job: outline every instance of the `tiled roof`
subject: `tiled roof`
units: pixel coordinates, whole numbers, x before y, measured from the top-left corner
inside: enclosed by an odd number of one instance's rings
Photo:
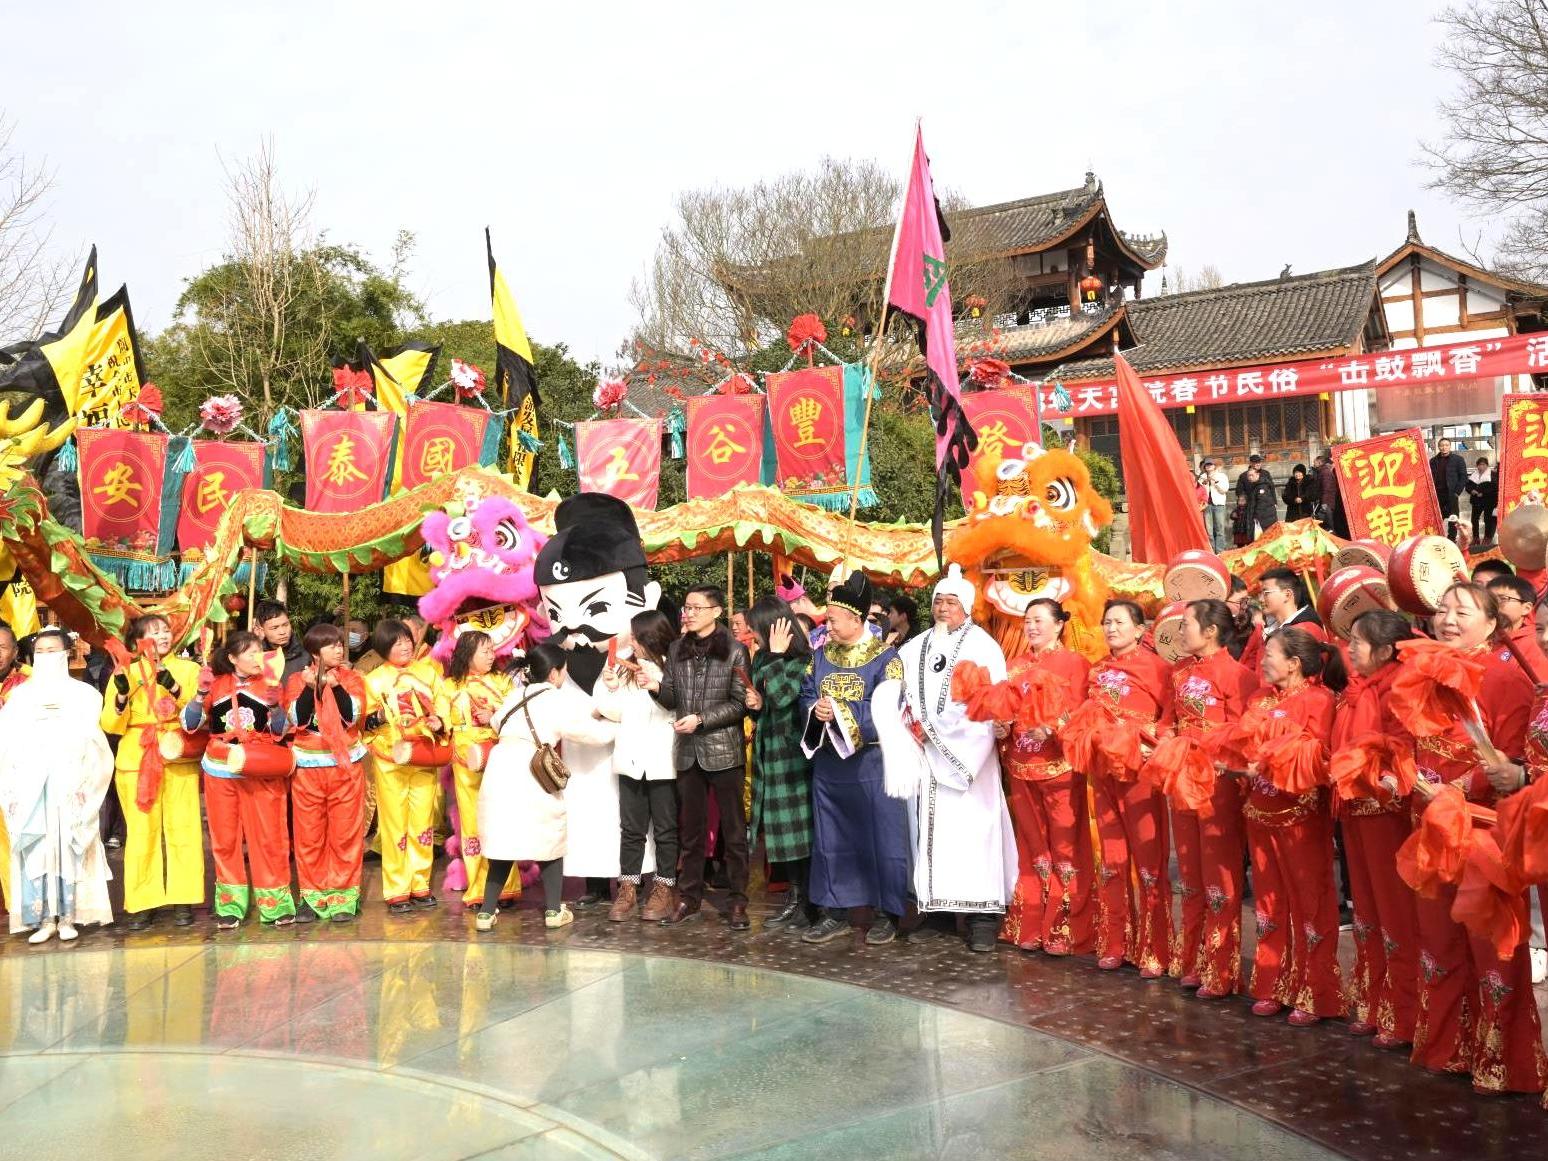
[[[1376,262],[1356,266],[1129,302],[1128,319],[1138,344],[1122,353],[1139,372],[1299,357],[1349,348],[1357,341],[1373,309],[1376,292]],[[1111,358],[1063,364],[1052,377],[1071,380],[1111,377],[1113,366]]]
[[[1093,339],[1113,325],[1116,316],[1122,315],[1126,304],[1120,304],[1098,311],[1079,311],[1035,325],[1002,328],[993,333],[992,356],[1014,363],[1052,357]],[[959,320],[957,324],[958,351],[983,345],[984,339],[976,321]]]
[[[952,233],[950,249],[957,254],[975,256],[1040,250],[1060,238],[1105,200],[1104,189],[1090,172],[1083,186],[1007,202],[949,212],[946,216]],[[1121,240],[1146,266],[1156,266],[1164,259],[1167,247],[1166,235],[1146,236],[1125,234],[1113,227]]]

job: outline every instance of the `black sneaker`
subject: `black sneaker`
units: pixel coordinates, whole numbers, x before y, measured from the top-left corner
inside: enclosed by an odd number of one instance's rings
[[[145,931],[150,925],[155,917],[155,910],[150,910],[134,913],[129,916],[126,925],[128,931],[135,932]]]
[[[414,909],[414,904],[407,899],[387,904],[389,913],[399,915],[412,913]]]
[[[415,896],[411,901],[414,908],[426,910],[438,907],[438,901],[433,894],[424,896]]]
[[[970,950],[976,953],[992,953],[997,946],[998,917],[976,917],[969,918],[967,944]]]
[[[803,942],[814,944],[826,943],[841,937],[851,930],[848,922],[830,915],[825,915],[801,936]]]
[[[884,913],[878,915],[866,933],[865,940],[866,944],[873,946],[881,946],[893,942],[897,935],[898,929],[896,921],[890,916]]]

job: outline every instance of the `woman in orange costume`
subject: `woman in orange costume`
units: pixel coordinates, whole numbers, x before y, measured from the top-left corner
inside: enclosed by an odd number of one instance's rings
[[[1328,786],[1330,746],[1337,692],[1345,687],[1345,673],[1340,652],[1300,630],[1288,627],[1270,636],[1261,663],[1267,687],[1256,695],[1242,720],[1243,747],[1250,760],[1243,813],[1254,882],[1257,938],[1248,993],[1254,998],[1253,1015],[1269,1018],[1292,1006],[1288,1023],[1301,1028],[1344,1013],[1338,956],[1339,908],[1332,872],[1334,853]]]
[[[236,632],[227,637],[212,659],[213,681],[183,709],[183,725],[190,733],[205,729],[210,735],[203,759],[205,806],[215,871],[213,908],[218,930],[237,928],[254,901],[261,922],[284,927],[295,922],[296,909],[290,886],[289,831],[287,821],[288,789],[286,776],[254,776],[233,768],[233,746],[246,750],[256,743],[279,741],[289,731],[279,689],[266,678],[261,642],[252,632]]]
[[[1099,969],[1115,970],[1127,960],[1139,967],[1142,978],[1155,979],[1166,975],[1171,962],[1171,884],[1168,876],[1169,836],[1165,797],[1149,782],[1137,776],[1145,754],[1153,743],[1155,727],[1171,697],[1171,666],[1140,643],[1146,627],[1142,610],[1133,601],[1109,600],[1101,622],[1110,655],[1091,667],[1086,687],[1087,702],[1073,716],[1063,735],[1066,752],[1090,773],[1100,844],[1097,893],[1096,948]]]
[[[1041,949],[1051,955],[1082,954],[1092,948],[1091,881],[1093,865],[1084,773],[1075,771],[1066,759],[1057,732],[1067,722],[1086,683],[1090,665],[1079,654],[1064,648],[1059,640],[1068,615],[1054,600],[1043,598],[1032,601],[1025,614],[1024,635],[1028,651],[1009,665],[1008,683],[1049,704],[1053,719],[1036,726],[1014,725],[1002,748],[1007,776],[1007,798],[1018,849],[1020,872],[1000,937],[1026,950]]]
[[[1355,961],[1348,991],[1355,1018],[1349,1029],[1354,1035],[1375,1035],[1374,1044],[1384,1049],[1411,1045],[1417,1012],[1419,955],[1415,896],[1395,871],[1397,851],[1413,831],[1409,802],[1389,773],[1373,794],[1335,795],[1335,812],[1342,821],[1354,908]],[[1405,746],[1411,753],[1414,740],[1390,704],[1390,690],[1398,671],[1396,646],[1414,636],[1408,621],[1396,612],[1378,609],[1361,615],[1352,626],[1348,652],[1354,673],[1335,713],[1334,740],[1334,774],[1342,762],[1358,762],[1357,747],[1373,747],[1377,756]],[[1390,757],[1381,763],[1390,770]]]
[[[292,782],[294,841],[298,883],[306,909],[302,916],[343,923],[358,915],[364,843],[361,821],[365,804],[365,777],[362,764],[366,751],[360,735],[367,697],[363,678],[346,664],[345,634],[333,625],[316,625],[306,632],[302,645],[311,659],[306,667],[290,677],[286,691],[286,707],[295,732],[292,745],[297,767]]]
[[[1181,973],[1181,987],[1198,989],[1200,998],[1220,999],[1238,990],[1241,962],[1240,944],[1245,840],[1241,815],[1242,787],[1238,778],[1216,776],[1208,801],[1196,810],[1172,797],[1172,830],[1182,888],[1182,923],[1173,969]],[[1236,628],[1227,604],[1214,599],[1191,602],[1183,619],[1181,645],[1187,656],[1172,669],[1172,697],[1161,720],[1162,731],[1196,743],[1211,756],[1239,721],[1259,683],[1226,650]],[[1146,776],[1161,784],[1157,762],[1146,766]],[[1215,763],[1217,776],[1225,772],[1222,763]]]
[[[1457,887],[1442,885],[1433,897],[1417,896],[1420,955],[1419,1007],[1412,1056],[1413,1063],[1437,1072],[1471,1073],[1475,1089],[1484,1092],[1540,1092],[1548,1081],[1538,1014],[1531,985],[1529,952],[1524,941],[1509,959],[1500,960],[1488,940],[1471,935],[1451,914]],[[1432,624],[1436,640],[1483,664],[1484,671],[1476,704],[1490,742],[1500,754],[1513,759],[1524,754],[1533,686],[1507,652],[1493,643],[1501,625],[1494,597],[1483,586],[1459,583],[1446,590]],[[1462,724],[1454,720],[1442,734],[1417,738],[1415,800],[1421,815],[1442,784],[1458,787],[1470,803],[1492,808],[1497,797],[1489,776]],[[1405,658],[1399,664],[1407,668],[1415,663]]]

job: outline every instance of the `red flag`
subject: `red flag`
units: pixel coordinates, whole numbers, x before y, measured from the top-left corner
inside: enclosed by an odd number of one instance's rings
[[[203,550],[212,543],[221,516],[236,494],[244,488],[260,488],[263,484],[263,445],[251,442],[196,440],[192,442],[196,466],[185,479],[177,530],[177,544],[182,551]]]
[[[1425,454],[1423,432],[1416,427],[1397,432],[1339,446],[1334,455],[1334,469],[1352,539],[1374,539],[1393,546],[1413,535],[1443,535],[1444,525],[1429,464]],[[1511,448],[1507,433],[1506,452]]]
[[[385,493],[392,456],[397,417],[388,411],[301,411],[301,424],[306,467],[306,508],[312,511],[334,513],[354,512],[382,500]]]
[[[89,547],[154,555],[159,551],[164,480],[169,439],[165,434],[104,429],[81,429],[76,432],[83,517],[83,535]]]
[[[783,492],[806,500],[829,493],[847,492],[846,454],[843,367],[825,366],[768,375],[766,380],[776,455],[777,482]]]
[[[397,484],[400,489],[411,489],[443,475],[481,462],[481,453],[491,414],[482,408],[421,401],[409,405],[405,427],[401,467]]]
[[[692,397],[687,403],[687,498],[691,500],[717,498],[737,485],[760,483],[763,446],[763,397],[759,395],[716,395]]]
[[[1128,499],[1132,560],[1143,563],[1166,563],[1182,551],[1193,549],[1211,551],[1211,542],[1205,530],[1191,471],[1175,433],[1152,396],[1145,390],[1131,366],[1121,355],[1115,356],[1120,453]]]
[[[624,500],[635,508],[653,510],[657,504],[661,450],[661,421],[651,418],[622,418],[610,420],[578,422],[575,427],[577,465],[580,491],[585,492],[602,492]]]

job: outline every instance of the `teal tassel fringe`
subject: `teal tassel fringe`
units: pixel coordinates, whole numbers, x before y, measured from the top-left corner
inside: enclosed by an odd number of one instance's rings
[[[575,461],[568,441],[561,432],[558,441],[558,457],[561,468],[567,471],[575,469]]]
[[[179,564],[177,574],[178,578],[177,583],[179,587],[188,583],[206,562],[197,563],[190,561]],[[231,578],[233,584],[245,593],[251,568],[249,561],[242,561],[238,565]],[[257,587],[261,593],[266,586],[268,564],[261,561],[258,566],[258,578]]]
[[[76,471],[79,465],[76,441],[72,434],[60,448],[57,454],[55,462],[60,469],[67,471]]]
[[[293,466],[289,445],[289,439],[297,434],[296,427],[290,417],[290,409],[282,406],[275,414],[268,425],[269,446],[268,455],[270,471],[289,471]]]
[[[193,471],[196,465],[193,441],[189,439],[183,439],[181,447],[172,465],[172,471],[185,474]]]
[[[177,562],[170,559],[159,561],[145,561],[92,552],[90,556],[94,564],[102,571],[113,577],[121,587],[128,591],[165,593],[176,587],[179,581],[180,568]]]
[[[851,494],[847,489],[841,492],[825,493],[811,495],[793,494],[790,498],[800,502],[809,503],[831,512],[847,513],[850,505]],[[862,509],[876,506],[879,502],[879,498],[872,486],[864,485],[858,491],[857,507]]]
[[[516,436],[519,444],[524,452],[535,454],[543,448],[543,443],[530,433],[524,430],[518,430]]]
[[[670,437],[670,452],[673,459],[684,459],[685,449],[686,416],[681,406],[673,406],[668,418],[667,426]]]
[[[1072,400],[1069,394],[1062,384],[1056,383],[1054,387],[1054,401],[1057,409],[1061,411],[1070,411],[1072,408]]]

